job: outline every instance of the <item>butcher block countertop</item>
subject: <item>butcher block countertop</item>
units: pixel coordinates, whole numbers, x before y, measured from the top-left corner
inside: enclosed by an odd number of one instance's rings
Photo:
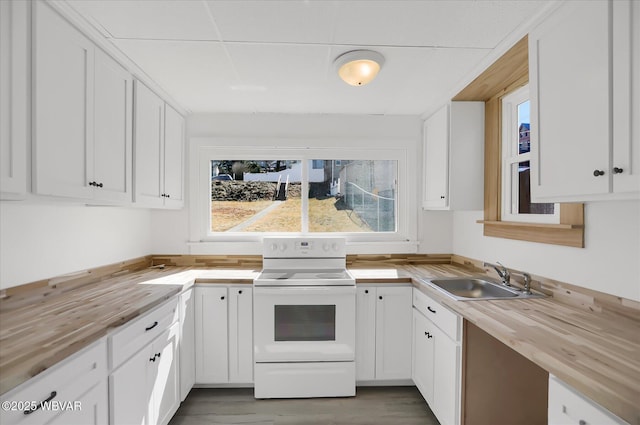
[[[469,269],[450,264],[410,265],[380,268],[350,268],[358,283],[410,283],[456,313],[630,423],[640,425],[640,317],[637,311],[618,315],[605,308],[600,311],[560,302],[553,298],[517,300],[456,301],[420,282],[421,278],[474,275]],[[152,309],[193,284],[251,284],[258,270],[200,269],[185,267],[168,267],[147,269],[76,288],[56,297],[34,298],[33,302],[25,303],[24,299],[13,309],[11,298],[0,300],[0,380],[0,394],[4,394],[63,359],[108,334],[111,330]]]

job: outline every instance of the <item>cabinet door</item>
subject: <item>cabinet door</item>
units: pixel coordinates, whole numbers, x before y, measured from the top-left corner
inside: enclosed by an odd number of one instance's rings
[[[613,134],[613,160],[612,164],[613,180],[613,191],[617,193],[640,192],[640,4],[636,1],[624,0],[613,2],[613,117],[614,121]]]
[[[164,184],[165,206],[178,208],[183,206],[184,198],[183,170],[184,158],[184,120],[181,115],[168,105],[165,105],[165,123],[164,127],[165,131],[164,136],[165,140],[164,147]]]
[[[253,383],[253,314],[252,291],[252,287],[233,287],[228,290],[229,296],[229,382],[234,383]]]
[[[376,338],[376,288],[372,287],[356,287],[356,330],[356,380],[359,381],[375,379]]]
[[[71,402],[78,405],[71,410],[66,411],[59,415],[51,422],[47,425],[104,425],[108,424],[108,411],[109,406],[108,397],[108,388],[107,381],[103,380],[86,393]]]
[[[180,399],[178,373],[178,345],[179,323],[174,323],[171,328],[162,334],[159,338],[154,341],[151,354],[156,360],[149,365],[151,393],[151,401],[150,406],[153,410],[149,417],[149,424],[158,425],[166,425],[177,410],[180,403]]]
[[[111,425],[129,424],[134,425],[146,425],[148,422],[149,407],[151,403],[151,391],[147,381],[149,364],[152,357],[150,346],[138,352],[114,372],[110,375],[109,380],[110,420]]]
[[[431,329],[434,351],[433,390],[433,401],[430,405],[442,425],[459,424],[460,370],[460,347],[450,339],[439,329],[435,325]]]
[[[86,174],[88,161],[93,158],[92,140],[93,130],[93,86],[94,48],[91,42],[52,9],[44,2],[33,2],[34,17],[34,43],[33,130],[33,188],[37,194],[64,196],[79,198],[91,198],[93,191]]]
[[[529,34],[530,85],[531,91],[531,137],[532,170],[531,189],[534,200],[551,199],[555,197],[600,194],[608,193],[610,188],[609,154],[611,146],[611,99],[609,87],[611,81],[610,62],[610,34],[611,2],[607,1],[564,2],[553,14]],[[594,171],[603,171],[604,175],[594,175]]]
[[[134,156],[134,200],[136,204],[152,207],[159,207],[164,204],[163,189],[163,184],[161,172],[164,163],[163,138],[164,102],[159,97],[137,80],[134,85],[135,89],[134,107],[135,111]]]
[[[26,191],[26,149],[28,141],[28,94],[29,81],[28,63],[29,3],[20,1],[1,1],[0,6],[0,199],[9,199],[22,196]]]
[[[411,379],[411,345],[412,333],[411,329],[412,319],[412,287],[378,287],[376,293],[377,297],[376,304],[376,374],[376,379]]]
[[[179,350],[181,393],[180,397],[183,402],[195,383],[195,316],[194,289],[189,289],[180,296],[180,322],[181,329],[180,333]]]
[[[425,123],[424,128],[424,143],[423,147],[424,151],[424,191],[423,208],[442,209],[448,207],[448,184],[449,162],[449,107],[446,105],[429,118]]]
[[[433,404],[434,380],[434,352],[433,325],[421,314],[417,310],[413,309],[413,342],[412,377],[416,386],[429,405]]]
[[[95,104],[94,127],[94,157],[88,164],[88,176],[99,185],[94,189],[94,199],[113,201],[131,202],[132,196],[131,170],[132,166],[132,79],[130,74],[116,62],[100,50],[96,50],[95,57],[95,81],[94,98]]]
[[[229,383],[228,362],[228,304],[226,287],[196,287],[195,292],[195,301],[196,357],[196,383],[202,384]]]

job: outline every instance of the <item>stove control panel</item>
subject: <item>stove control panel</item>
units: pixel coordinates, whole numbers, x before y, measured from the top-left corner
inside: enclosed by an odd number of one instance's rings
[[[344,238],[328,237],[269,237],[263,239],[263,256],[269,258],[302,258],[306,257],[327,258],[339,258],[346,257],[346,244]]]

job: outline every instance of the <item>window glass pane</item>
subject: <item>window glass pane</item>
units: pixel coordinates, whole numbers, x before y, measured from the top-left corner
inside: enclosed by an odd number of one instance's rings
[[[301,204],[300,193],[302,170],[302,161],[288,160],[212,160],[211,165],[211,231],[216,232],[301,232]]]
[[[517,108],[518,112],[518,150],[519,154],[530,152],[530,100],[525,101],[525,102],[518,104]]]
[[[530,191],[530,161],[525,161],[512,164],[512,214],[554,214],[554,203],[532,203]]]
[[[336,305],[275,305],[274,326],[275,341],[335,341],[335,327]]]
[[[312,160],[312,164],[323,163],[321,168],[309,167],[309,232],[396,232],[396,197],[397,161],[393,160]]]

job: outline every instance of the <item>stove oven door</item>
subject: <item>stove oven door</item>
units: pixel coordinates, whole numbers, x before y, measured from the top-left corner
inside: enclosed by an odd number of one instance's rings
[[[354,361],[355,357],[355,286],[307,286],[303,287],[254,287],[254,353],[256,362],[266,362]]]

